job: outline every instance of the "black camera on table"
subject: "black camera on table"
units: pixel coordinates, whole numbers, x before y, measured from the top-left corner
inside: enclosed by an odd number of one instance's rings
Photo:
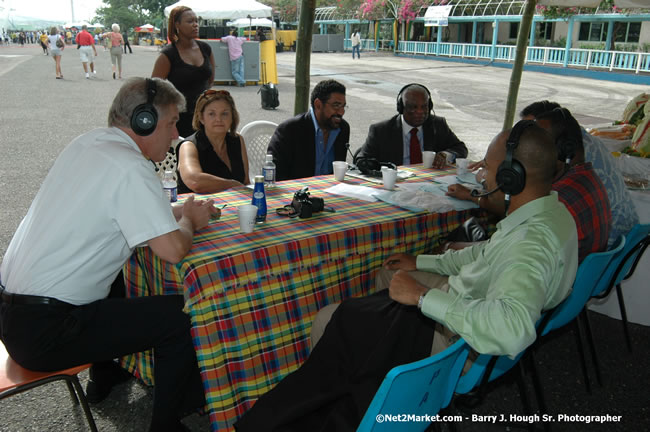
[[[307,191],[307,187],[295,192],[291,205],[299,218],[307,218],[312,217],[313,213],[321,212],[324,208],[324,202],[323,198],[311,197]]]

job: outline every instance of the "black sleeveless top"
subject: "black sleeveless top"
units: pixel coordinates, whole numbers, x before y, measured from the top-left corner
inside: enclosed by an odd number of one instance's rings
[[[226,147],[228,156],[230,160],[231,169],[218,157],[203,130],[200,130],[186,139],[193,142],[197,149],[202,172],[226,179],[230,179],[245,183],[245,173],[241,149],[241,144],[239,136],[226,135]],[[193,192],[184,184],[179,174],[178,189],[178,193],[189,193]]]
[[[186,111],[180,114],[179,120],[177,123],[177,128],[180,136],[187,137],[193,133],[192,122],[193,114],[197,99],[203,91],[211,87],[210,77],[212,73],[210,61],[211,49],[207,43],[197,40],[196,41],[204,58],[204,63],[200,66],[195,66],[184,62],[174,44],[169,45],[162,50],[161,53],[167,56],[170,62],[170,70],[167,78],[186,99]]]

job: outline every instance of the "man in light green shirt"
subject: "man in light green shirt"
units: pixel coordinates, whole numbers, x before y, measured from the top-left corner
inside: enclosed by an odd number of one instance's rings
[[[574,219],[551,190],[556,158],[556,149],[549,134],[531,121],[517,130],[521,134],[512,157],[526,169],[521,191],[510,192],[509,213],[498,225],[496,233],[485,243],[435,256],[392,255],[387,259],[384,268],[395,271],[388,288],[366,297],[349,299],[340,304],[306,362],[296,371],[286,377],[270,391],[259,398],[255,404],[234,426],[241,432],[264,430],[303,431],[355,430],[387,372],[395,366],[419,360],[447,346],[448,340],[458,334],[479,353],[515,356],[535,340],[535,324],[543,310],[553,308],[567,296],[575,277],[578,263],[577,233]],[[485,166],[488,190],[493,190],[494,199],[505,199],[502,176],[496,181],[498,168],[506,158],[506,141],[509,135],[506,131],[495,138],[488,149]]]
[[[479,353],[515,356],[536,339],[535,324],[543,311],[553,308],[568,295],[575,277],[578,263],[576,226],[572,216],[551,189],[554,160],[547,163],[539,146],[543,139],[534,137],[542,134],[532,126],[524,131],[514,155],[526,168],[526,183],[522,192],[512,196],[507,217],[497,224],[497,230],[490,240],[458,251],[449,251],[442,255],[423,255],[416,257],[403,254],[393,255],[386,260],[385,268],[397,271],[390,282],[389,293],[392,299],[407,305],[418,305],[422,313],[464,338],[471,347]],[[504,131],[493,140],[486,155],[487,190],[497,188],[496,171],[506,155],[505,144],[508,133]],[[415,270],[446,276],[436,286],[426,285],[427,274],[411,273]],[[497,191],[490,200],[504,199],[503,192]]]

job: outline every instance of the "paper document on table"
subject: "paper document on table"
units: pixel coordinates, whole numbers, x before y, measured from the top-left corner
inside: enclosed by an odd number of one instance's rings
[[[465,210],[474,208],[478,208],[478,205],[471,201],[462,200],[448,196],[446,194],[448,185],[441,184],[441,185],[432,184],[429,184],[422,186],[421,191],[430,193],[440,197],[443,197],[449,200],[453,206],[455,210]]]
[[[429,182],[405,182],[403,183],[398,184],[400,185],[396,185],[397,190],[402,191],[415,191],[419,190],[423,187],[432,184]]]
[[[433,179],[434,183],[439,183],[448,185],[453,184],[462,184],[470,188],[473,188],[477,186],[482,186],[476,181],[474,173],[467,173],[462,175],[451,175],[436,177]]]
[[[454,184],[459,183],[455,174],[451,175],[450,175],[434,177],[433,180],[434,183],[449,184]]]
[[[442,213],[454,210],[454,207],[447,197],[441,197],[429,192],[419,190],[417,191],[382,191],[376,194],[376,197],[385,202],[415,212],[428,211],[432,213]]]
[[[338,195],[345,196],[362,200],[370,202],[376,202],[377,200],[373,195],[377,193],[377,189],[364,186],[351,185],[343,183],[338,184],[328,188],[323,191],[325,192]]]
[[[466,172],[468,173],[458,175],[456,176],[457,180],[458,183],[471,184],[477,186],[481,186],[481,185],[476,179],[476,174],[472,172]]]
[[[375,196],[382,201],[413,211],[418,212],[426,210],[432,213],[442,213],[454,210],[460,211],[479,207],[471,201],[458,200],[452,197],[446,196],[447,184],[440,184],[422,183],[418,189],[407,188],[409,190],[393,191],[382,191],[376,192]]]

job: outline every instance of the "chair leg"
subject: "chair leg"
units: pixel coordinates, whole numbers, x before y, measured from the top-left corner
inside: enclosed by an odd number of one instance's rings
[[[531,376],[539,410],[541,414],[548,414],[548,409],[545,400],[541,383],[537,369],[534,356],[534,350],[531,348],[527,354],[528,360],[528,366],[530,370]],[[551,430],[550,422],[543,422],[543,427],[546,432]]]
[[[626,309],[623,296],[621,286],[619,283],[616,287],[616,289],[622,321],[627,347],[629,352],[632,352],[632,348],[631,341],[629,334],[628,323],[627,318]]]
[[[65,380],[67,386],[74,404],[78,405],[79,403],[76,393],[72,384],[72,378]]]
[[[512,371],[515,373],[515,378],[523,408],[524,414],[525,416],[530,418],[532,412],[528,398],[526,388],[523,377],[524,377],[523,365],[522,361],[519,361],[519,366],[516,371]],[[534,424],[528,421],[527,425],[528,431],[534,432],[535,430]]]
[[[72,377],[72,382],[75,388],[85,414],[87,421],[92,432],[98,432],[98,430],[91,411],[85,394],[82,388],[77,376]]]
[[[582,339],[580,332],[580,326],[577,319],[572,322],[574,327],[573,329],[574,335],[575,333],[576,344],[578,351],[586,389],[589,394],[591,394],[591,387],[588,375]]]
[[[595,369],[597,381],[600,387],[602,385],[602,380],[600,370],[600,368],[592,332],[589,317],[585,307],[583,308],[578,318],[582,316],[584,323],[586,336]]]
[[[514,370],[516,383],[519,392],[523,410],[525,415],[528,416],[532,414],[532,411],[528,397],[524,380],[523,362],[520,361],[516,373]]]

